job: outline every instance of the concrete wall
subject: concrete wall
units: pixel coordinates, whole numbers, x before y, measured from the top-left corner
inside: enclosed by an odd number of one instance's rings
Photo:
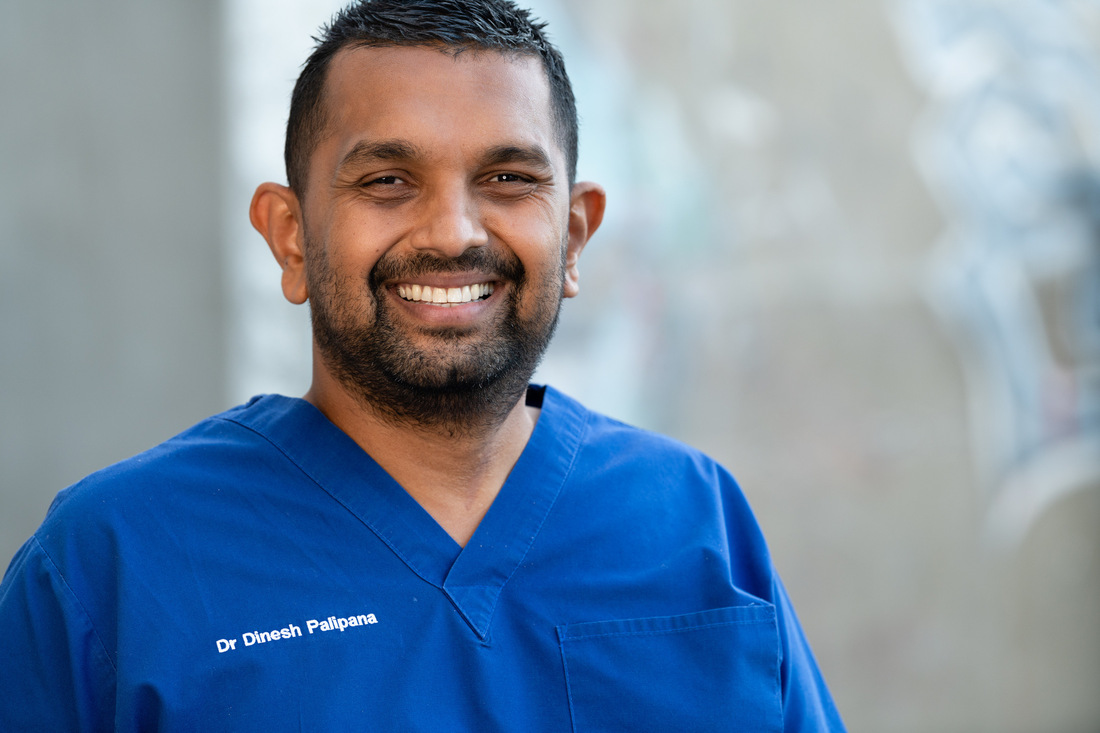
[[[22,1],[6,4],[0,28],[0,426],[0,555],[9,558],[42,518],[54,493],[83,475],[154,444],[221,406],[224,380],[222,250],[219,231],[221,156],[219,13],[215,2],[146,3],[139,0],[106,0],[94,3],[64,1],[45,3]]]

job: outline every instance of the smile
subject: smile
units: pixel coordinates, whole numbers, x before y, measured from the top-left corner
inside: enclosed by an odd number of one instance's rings
[[[404,300],[444,306],[468,303],[488,297],[494,291],[494,285],[488,282],[458,287],[451,287],[447,288],[427,286],[422,286],[418,284],[399,284],[396,288],[398,295]]]

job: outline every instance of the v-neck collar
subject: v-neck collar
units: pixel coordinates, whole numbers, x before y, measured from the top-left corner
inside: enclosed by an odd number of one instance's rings
[[[482,642],[488,643],[492,617],[501,592],[528,552],[571,471],[583,437],[587,414],[579,405],[552,388],[530,388],[544,391],[540,416],[525,449],[469,542],[463,549],[446,532],[378,463],[312,405],[302,399],[271,395],[260,397],[225,417],[262,435],[301,469],[307,476],[375,533],[414,573],[443,592]]]

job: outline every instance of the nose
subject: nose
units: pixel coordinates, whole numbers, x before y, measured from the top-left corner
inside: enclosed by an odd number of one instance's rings
[[[456,257],[471,247],[479,247],[488,244],[488,234],[481,221],[477,202],[464,184],[457,183],[425,193],[420,219],[411,239],[413,247],[422,250],[432,250],[442,256]]]

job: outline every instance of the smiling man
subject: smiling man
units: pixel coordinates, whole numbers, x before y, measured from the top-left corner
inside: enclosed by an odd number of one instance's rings
[[[576,181],[577,113],[561,57],[526,13],[505,0],[377,0],[352,4],[326,29],[294,88],[287,134],[287,186],[265,182],[252,198],[251,218],[281,267],[284,296],[310,308],[314,334],[313,383],[302,399],[268,395],[210,419],[150,451],[92,476],[60,494],[40,529],[17,554],[1,585],[0,730],[746,731],[843,730],[745,499],[730,476],[708,458],[680,444],[592,413],[554,389],[528,384],[555,328],[562,299],[579,294],[579,257],[603,217],[605,194],[598,185]]]

